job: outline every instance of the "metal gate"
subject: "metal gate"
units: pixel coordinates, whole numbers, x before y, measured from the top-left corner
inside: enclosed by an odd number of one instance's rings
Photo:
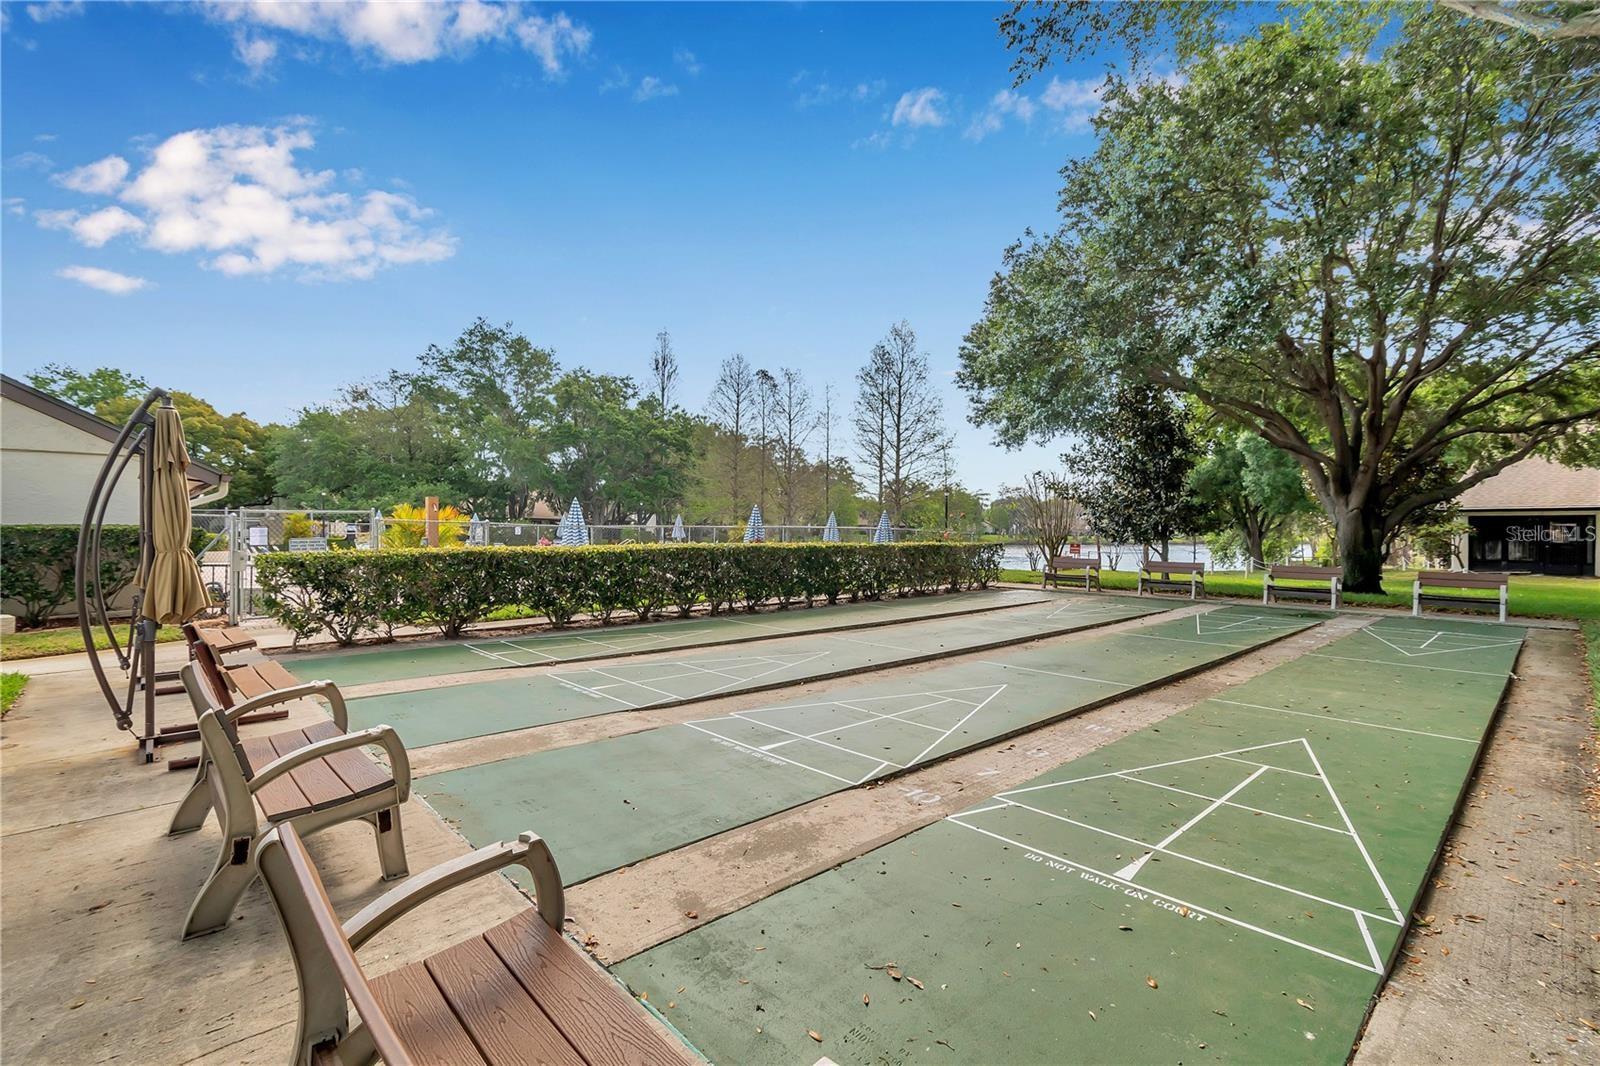
[[[283,551],[315,551],[376,546],[382,523],[376,511],[303,509],[245,508],[219,511],[194,511],[194,528],[212,534],[211,540],[196,553],[203,577],[215,600],[224,601],[231,622],[261,615],[255,563],[260,554]]]

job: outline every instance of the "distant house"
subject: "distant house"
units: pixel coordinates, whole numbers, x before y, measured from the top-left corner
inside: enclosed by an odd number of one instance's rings
[[[93,484],[120,429],[91,413],[5,375],[0,375],[0,522],[7,524],[80,524]],[[227,494],[230,476],[196,460],[188,467],[191,500],[197,504],[217,501]],[[125,472],[106,511],[107,523],[133,524],[138,522],[138,478],[136,469]]]
[[[1568,468],[1544,459],[1530,458],[1507,467],[1504,471],[1466,490],[1459,499],[1460,508],[1470,527],[1464,554],[1468,569],[1476,571],[1514,571],[1561,575],[1600,576],[1600,562],[1597,558],[1597,539],[1600,535],[1600,468]]]

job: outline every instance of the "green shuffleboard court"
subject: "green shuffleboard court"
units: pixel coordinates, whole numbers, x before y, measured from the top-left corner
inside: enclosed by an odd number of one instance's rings
[[[1042,593],[992,589],[945,595],[869,601],[834,606],[712,616],[544,632],[502,638],[486,636],[444,643],[407,642],[365,649],[310,653],[292,659],[302,676],[331,680],[342,686],[552,663],[615,657],[757,640],[797,633],[876,627],[911,620],[958,615],[1041,602]]]
[[[749,1063],[967,1063],[1346,1062],[1418,900],[1511,675],[1525,631],[1498,625],[1428,619],[1385,619],[1027,783],[619,964],[617,973],[655,1004],[713,1061]]]
[[[867,630],[786,636],[693,655],[656,654],[593,667],[531,672],[350,700],[350,722],[361,727],[390,723],[410,748],[604,714],[704,699],[995,647],[1162,612],[1172,605],[1122,597],[1061,595],[1007,610],[919,620]]]
[[[413,788],[478,846],[534,829],[549,842],[569,885],[808,801],[967,750],[1209,665],[1310,626],[1326,614],[1299,610],[1232,607],[1158,623],[1142,630],[1092,636],[1066,643],[1035,643],[937,666],[906,680],[865,678],[826,700],[786,701],[571,747],[544,751],[419,778]]]

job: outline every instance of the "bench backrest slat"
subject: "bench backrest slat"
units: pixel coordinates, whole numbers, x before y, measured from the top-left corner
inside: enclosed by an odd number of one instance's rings
[[[1204,563],[1196,562],[1167,562],[1146,559],[1142,564],[1141,568],[1145,573],[1204,574]]]
[[[1475,588],[1494,589],[1506,587],[1509,579],[1507,574],[1476,573],[1445,571],[1422,571],[1417,574],[1416,580],[1421,587],[1460,588]]]
[[[1056,556],[1051,561],[1051,568],[1056,570],[1077,569],[1100,569],[1102,563],[1098,557],[1094,558],[1075,556]]]
[[[1274,565],[1269,568],[1269,576],[1274,579],[1307,580],[1328,580],[1342,575],[1341,568],[1307,565]]]

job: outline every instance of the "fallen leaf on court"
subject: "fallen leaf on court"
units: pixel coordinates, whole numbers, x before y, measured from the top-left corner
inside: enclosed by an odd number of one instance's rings
[[[1226,1011],[1218,1009],[1213,1009],[1212,1013],[1222,1017],[1226,1017],[1228,1016]]]
[[[1566,902],[1564,898],[1555,898],[1552,902],[1556,905],[1565,905]]]
[[[869,993],[864,993],[862,999],[862,1006],[870,1006],[870,1002],[871,1002]]]
[[[1600,1028],[1592,1021],[1586,1018],[1579,1017],[1578,1022],[1593,1031],[1600,1032]]]
[[[676,990],[676,994],[682,994],[685,990],[687,986],[679,986]]]
[[[1510,875],[1503,875],[1504,879],[1512,883],[1520,885],[1525,885],[1525,882],[1517,878]]]
[[[1313,1005],[1302,998],[1296,998],[1296,1003],[1309,1011],[1314,1011],[1315,1009]]]
[[[943,1039],[939,1039],[934,1042],[953,1051],[954,1050],[953,1046],[947,1041]]]
[[[808,1034],[815,1042],[822,1043],[823,1038],[819,1032],[815,1030],[808,1030]]]
[[[1451,954],[1451,949],[1447,946],[1442,946],[1440,950],[1442,955],[1447,956]]]
[[[766,945],[755,946],[754,951],[761,952],[766,950]]]
[[[1191,910],[1186,906],[1180,906],[1178,912],[1181,917],[1187,917]]]
[[[1097,1017],[1096,1013],[1091,1009],[1088,1013],[1091,1020],[1097,1021]]]
[[[740,985],[747,985],[750,983],[748,979],[738,978]]]
[[[1145,981],[1148,986],[1153,989],[1158,988],[1158,981],[1152,976],[1147,976]]]
[[[898,981],[902,980],[903,974],[901,970],[896,965],[891,963],[885,966],[885,971],[893,980]]]
[[[86,913],[95,913],[111,905],[113,899],[106,899],[89,907]]]
[[[1120,931],[1132,931],[1132,927],[1127,925],[1121,925],[1118,927]]]
[[[689,910],[685,912],[685,917],[692,919],[698,919],[698,912],[694,910]]]
[[[79,998],[69,1003],[67,1008],[70,1010],[75,1010],[80,1008],[86,1004],[86,999]]]
[[[677,1005],[675,1001],[669,1001],[667,1005],[668,1009],[674,1009]]]
[[[923,990],[925,987],[923,982],[913,977],[908,977],[907,980],[919,990]]]

